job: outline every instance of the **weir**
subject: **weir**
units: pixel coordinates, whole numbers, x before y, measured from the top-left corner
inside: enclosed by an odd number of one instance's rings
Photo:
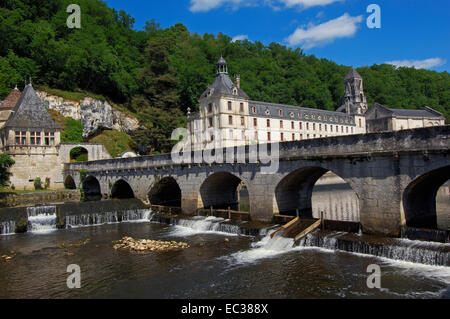
[[[57,229],[57,215],[56,206],[43,206],[39,207],[27,207],[28,221],[28,231],[37,233],[42,232],[47,232],[52,231]]]

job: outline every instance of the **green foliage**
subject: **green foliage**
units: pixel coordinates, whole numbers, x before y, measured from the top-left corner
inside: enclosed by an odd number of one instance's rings
[[[74,147],[70,152],[70,158],[71,162],[84,162],[88,161],[88,152],[85,148],[81,147]]]
[[[34,179],[34,186],[35,190],[41,190],[43,189],[42,185],[42,181],[41,181],[40,177],[38,177]]]
[[[99,143],[103,144],[112,157],[114,158],[118,156],[125,151],[129,151],[133,150],[132,145],[132,138],[127,134],[122,132],[110,130],[106,130],[97,136],[88,141],[94,143]]]
[[[187,109],[198,110],[198,98],[214,79],[216,61],[222,53],[229,65],[230,75],[241,74],[242,88],[252,99],[335,111],[340,106],[344,92],[343,81],[349,66],[342,66],[328,60],[305,55],[301,49],[292,49],[276,43],[265,45],[260,42],[240,41],[232,42],[232,38],[220,33],[216,35],[190,33],[185,26],[179,23],[163,30],[155,20],[148,21],[143,31],[133,30],[134,19],[125,12],[111,9],[102,0],[80,0],[76,3],[83,8],[82,29],[70,29],[65,26],[68,15],[65,11],[71,0],[50,0],[46,1],[10,0],[0,2],[0,91],[0,99],[7,95],[15,84],[21,84],[29,75],[33,77],[33,82],[45,91],[77,102],[86,96],[113,101],[137,115],[144,128],[135,133],[133,147],[144,154],[170,151],[172,143],[170,139],[171,129],[184,124]],[[450,73],[407,68],[395,68],[389,65],[374,65],[370,67],[359,68],[358,72],[364,77],[366,94],[370,104],[377,102],[392,108],[420,109],[428,105],[450,118]],[[115,155],[129,148],[128,142],[117,147],[110,145],[117,137],[103,136],[108,149]],[[79,127],[74,125],[72,130],[63,136],[63,140],[79,140]]]
[[[3,154],[0,154],[0,187],[4,187],[9,185],[9,179],[11,175],[11,173],[7,170],[15,164],[14,160],[11,157],[11,156],[5,153],[1,153]]]
[[[48,189],[50,187],[50,183],[51,181],[49,177],[46,177],[44,185],[44,189]]]
[[[64,129],[61,134],[61,142],[64,143],[79,143],[83,142],[83,130],[84,128],[81,122],[81,121],[74,120],[73,118],[66,118],[65,121],[65,125]]]

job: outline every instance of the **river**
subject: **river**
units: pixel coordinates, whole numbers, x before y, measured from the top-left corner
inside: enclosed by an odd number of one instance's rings
[[[428,266],[362,255],[308,247],[293,247],[287,238],[269,242],[268,237],[258,238],[209,231],[195,224],[187,227],[145,222],[133,223],[121,223],[89,227],[0,236],[0,255],[14,251],[16,255],[9,261],[0,261],[0,298],[227,298],[450,298],[450,267]],[[113,249],[113,242],[125,236],[140,238],[182,241],[186,242],[192,247],[179,251],[139,254]],[[66,285],[68,274],[66,270],[69,264],[78,264],[81,269],[81,289],[69,290]],[[366,283],[368,276],[367,267],[372,264],[380,265],[382,271],[381,284],[383,289],[369,289]],[[68,245],[89,239],[89,243],[78,247],[62,248],[62,244]]]

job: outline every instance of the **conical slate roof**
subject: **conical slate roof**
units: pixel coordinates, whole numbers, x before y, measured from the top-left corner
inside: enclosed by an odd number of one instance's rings
[[[221,73],[216,76],[214,83],[210,86],[208,88],[201,96],[202,99],[210,95],[212,96],[217,95],[233,95],[233,89],[237,89],[237,96],[245,99],[249,99],[247,95],[242,89],[236,87],[233,83],[228,74],[224,73]]]
[[[11,92],[0,104],[0,108],[14,108],[14,107],[20,98],[21,94],[21,93],[16,87],[15,89],[11,91]]]
[[[346,80],[347,80],[355,78],[362,79],[361,75],[355,70],[353,66],[352,66],[347,75],[345,79]]]
[[[38,129],[60,129],[60,126],[55,123],[37,95],[33,87],[30,82],[25,88],[14,108],[4,127],[25,129],[29,128]]]

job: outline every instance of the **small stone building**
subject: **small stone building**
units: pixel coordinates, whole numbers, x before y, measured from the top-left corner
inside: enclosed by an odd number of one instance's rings
[[[34,180],[39,177],[44,184],[47,179],[49,182],[49,188],[56,189],[65,189],[62,172],[64,163],[70,162],[70,151],[76,147],[83,147],[89,151],[89,160],[107,159],[111,157],[102,145],[88,143],[74,144],[61,144],[61,127],[55,123],[30,83],[25,88],[22,94],[16,87],[0,105],[0,143],[1,153],[8,153],[16,163],[9,169],[12,174],[10,179],[11,185],[18,189],[34,189]]]
[[[423,110],[400,109],[393,109],[387,108],[376,102],[365,114],[366,118],[367,130],[368,133],[373,133],[387,131],[397,131],[402,130],[445,125],[445,117],[440,113],[427,106]]]

